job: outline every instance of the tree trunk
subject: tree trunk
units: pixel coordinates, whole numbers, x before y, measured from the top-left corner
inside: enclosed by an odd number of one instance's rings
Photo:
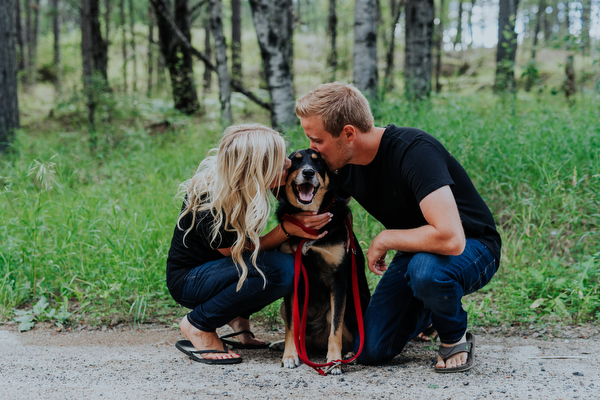
[[[405,78],[405,96],[409,99],[421,99],[429,96],[431,89],[432,55],[431,53],[433,34],[434,7],[433,0],[408,0],[406,7],[406,33]]]
[[[292,64],[290,57],[292,53],[292,39],[290,35],[291,20],[289,22],[290,14],[291,0],[250,0],[254,24],[256,30],[267,79],[267,84],[271,98],[271,119],[273,127],[278,130],[288,129],[298,124],[295,112],[295,105]]]
[[[468,29],[470,40],[467,46],[467,48],[471,48],[473,43],[473,27],[472,23],[473,9],[475,6],[477,2],[477,0],[473,0],[471,3],[468,13],[468,20],[467,18]]]
[[[546,14],[546,9],[544,8],[545,9],[540,9],[538,10],[538,14],[541,18],[541,29],[543,30],[544,42],[549,43],[551,39],[552,31],[552,21],[549,15]],[[557,7],[552,7],[555,8]]]
[[[223,32],[222,9],[221,0],[209,0],[210,16],[210,25],[215,44],[215,49],[217,64],[217,69],[219,84],[219,97],[221,105],[221,119],[224,126],[231,125],[232,120],[231,109],[231,97],[230,82],[227,63],[227,46]]]
[[[122,68],[123,82],[123,86],[124,92],[128,92],[128,77],[127,68],[128,62],[127,47],[126,28],[127,24],[126,23],[125,4],[125,0],[120,0],[120,17],[122,37],[122,51],[123,63]]]
[[[153,10],[151,5],[149,5],[148,12],[148,43],[147,56],[148,60],[147,81],[147,97],[150,98],[152,94],[154,64],[155,60],[154,55],[154,28],[155,22]]]
[[[102,38],[101,29],[99,18],[100,13],[99,8],[99,0],[82,0],[90,2],[91,20],[92,50],[94,71],[98,71],[103,79],[101,83],[103,91],[108,89],[107,67],[108,61],[108,42]]]
[[[0,13],[0,155],[4,153],[8,148],[14,137],[14,130],[19,128],[18,94],[17,89],[17,70],[18,66],[17,62],[16,45],[17,40],[16,21],[16,13],[17,9],[16,0],[5,0],[3,9]]]
[[[377,64],[377,0],[356,0],[354,14],[355,21],[354,26],[353,74],[353,80],[356,87],[368,97],[372,99],[377,98],[378,83]]]
[[[516,92],[516,85],[514,73],[515,59],[517,48],[517,35],[515,31],[515,23],[518,6],[518,0],[500,0],[499,17],[499,27],[496,63],[495,92],[507,91]]]
[[[110,40],[110,35],[109,37],[110,31],[111,11],[111,0],[105,0],[105,37],[108,43]]]
[[[193,73],[193,66],[190,49],[182,44],[171,27],[170,22],[174,24],[188,44],[191,38],[189,19],[190,14],[187,0],[176,0],[175,5],[175,12],[173,21],[170,21],[169,6],[169,0],[151,0],[157,17],[157,23],[159,30],[160,48],[170,75],[173,96],[176,109],[188,114],[192,114],[198,112],[200,108],[197,96]]]
[[[394,67],[395,53],[395,34],[396,28],[400,18],[402,7],[404,5],[404,1],[390,0],[390,4],[392,15],[391,34],[386,59],[386,67],[384,81],[384,88],[385,92],[389,92],[393,90],[395,86],[393,80]]]
[[[26,56],[24,42],[25,42],[24,38],[24,34],[22,26],[21,5],[21,0],[16,0],[16,29],[18,48],[18,71],[25,71],[26,61]]]
[[[89,139],[91,148],[95,149],[96,145],[95,126],[95,115],[96,101],[94,83],[94,51],[92,19],[94,18],[93,11],[93,3],[98,0],[81,0],[81,16],[80,20],[82,35],[81,44],[82,54],[83,74],[84,92],[88,111]]]
[[[131,54],[133,65],[133,92],[137,92],[137,61],[136,52],[135,29],[135,20],[134,7],[133,0],[129,0],[129,16],[130,38]]]
[[[440,93],[442,89],[442,85],[440,81],[441,69],[443,46],[444,20],[443,16],[446,15],[443,13],[444,7],[444,0],[440,0],[439,24],[434,27],[435,31],[434,40],[433,45],[435,49],[436,58],[434,75],[435,73],[435,89],[436,93]]]
[[[582,25],[581,36],[581,49],[583,54],[585,55],[589,54],[590,46],[590,32],[591,26],[590,22],[591,18],[591,6],[592,0],[582,0],[582,8],[581,21]]]
[[[208,20],[205,26],[205,35],[204,40],[205,54],[208,59],[211,59],[212,57],[211,35],[210,24]],[[205,64],[204,72],[203,77],[203,87],[204,93],[210,93],[212,89],[212,70],[209,66]]]
[[[150,0],[155,10],[169,29],[169,33],[175,41],[189,51],[200,60],[208,67],[214,71],[216,71],[216,67],[211,63],[210,59],[206,57],[206,55],[194,48],[179,28],[164,5],[164,0]],[[230,82],[233,88],[261,107],[270,111],[272,108],[270,104],[262,100],[257,96],[245,88],[241,84],[234,82]]]
[[[60,36],[60,0],[52,0],[53,14],[53,18],[54,54],[53,60],[54,68],[54,77],[53,81],[55,92],[59,94],[63,91],[61,90],[62,80],[62,66],[61,59]]]
[[[462,51],[462,24],[463,4],[463,0],[459,0],[458,3],[457,29],[457,32],[455,37],[454,46],[455,50]]]
[[[31,70],[32,64],[31,58],[32,59],[34,53],[33,44],[33,39],[32,16],[32,0],[25,0],[26,23],[25,24],[26,36],[25,34],[26,40],[25,40],[27,47],[27,62],[25,66],[26,68],[26,77],[25,82],[30,85],[32,81],[32,74]]]
[[[536,22],[533,35],[533,42],[531,56],[526,72],[525,91],[529,92],[531,89],[537,76],[536,61],[535,63],[538,43],[538,38],[541,28],[543,15],[545,14],[545,0],[540,0],[539,3],[537,15]]]
[[[231,18],[232,28],[231,57],[231,80],[237,82],[242,82],[242,68],[241,53],[242,49],[241,44],[242,25],[241,10],[241,0],[231,0],[232,16]]]
[[[567,58],[565,69],[566,78],[564,84],[564,91],[567,101],[572,104],[571,96],[575,94],[577,89],[576,85],[574,65],[574,57],[571,53]]]
[[[327,67],[329,71],[331,77],[330,81],[335,81],[336,77],[337,63],[338,54],[337,56],[337,19],[336,4],[336,0],[329,0],[328,32],[328,34],[330,41],[330,46],[329,53],[327,59]]]
[[[40,4],[40,0],[34,0],[33,11],[33,24],[32,28],[33,30],[31,38],[31,44],[29,62],[29,83],[33,85],[37,80],[37,49],[39,33],[39,24]]]

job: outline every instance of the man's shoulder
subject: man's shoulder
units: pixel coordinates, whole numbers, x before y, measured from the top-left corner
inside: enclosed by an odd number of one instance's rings
[[[435,140],[433,136],[422,130],[417,128],[411,127],[401,127],[391,124],[386,127],[383,136],[387,141],[392,142],[399,141],[402,143],[410,143],[421,140],[428,141],[432,139]]]

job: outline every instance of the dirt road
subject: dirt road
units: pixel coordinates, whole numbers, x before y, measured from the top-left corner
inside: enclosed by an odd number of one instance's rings
[[[280,365],[281,353],[270,350],[240,350],[245,362],[231,366],[209,366],[191,361],[174,347],[176,341],[183,338],[176,329],[149,325],[139,329],[127,327],[92,331],[81,326],[63,334],[48,328],[40,328],[20,334],[14,324],[0,326],[0,399],[212,399],[216,398],[257,399],[452,399],[600,399],[600,333],[598,327],[592,326],[562,330],[557,334],[514,332],[476,329],[476,365],[469,373],[437,374],[432,369],[435,352],[430,343],[411,342],[405,352],[384,366],[347,365],[344,375],[322,377],[304,364],[295,370],[283,369]],[[283,338],[280,332],[267,332],[259,327],[256,331],[258,337],[273,341]]]

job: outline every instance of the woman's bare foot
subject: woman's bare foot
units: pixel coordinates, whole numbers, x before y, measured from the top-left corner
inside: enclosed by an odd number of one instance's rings
[[[216,350],[223,351],[223,344],[216,333],[217,332],[205,332],[200,330],[192,325],[191,324],[186,316],[181,320],[180,327],[182,332],[191,342],[197,351],[208,350]],[[239,358],[242,356],[229,350],[228,353],[203,353],[202,357],[206,359],[216,359]]]
[[[236,317],[227,324],[232,328],[233,332],[250,331],[250,320],[242,317]],[[237,336],[241,343],[245,345],[264,345],[266,342],[262,340],[254,338],[251,333],[242,333]]]
[[[417,335],[416,339],[420,341],[428,342],[437,340],[438,335],[437,331],[435,329],[434,330],[432,325],[430,325],[427,329]]]
[[[452,368],[466,364],[468,360],[468,352],[461,352],[451,356],[444,362],[442,358],[438,354],[438,360],[435,368]],[[450,344],[441,343],[441,346],[446,347],[452,347],[457,345],[461,343],[466,343],[466,332],[460,341],[456,343]]]

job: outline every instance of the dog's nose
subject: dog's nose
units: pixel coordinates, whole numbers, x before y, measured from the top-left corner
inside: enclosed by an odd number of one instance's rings
[[[316,172],[312,169],[305,169],[302,171],[302,175],[306,178],[310,178],[314,177],[315,173]]]

